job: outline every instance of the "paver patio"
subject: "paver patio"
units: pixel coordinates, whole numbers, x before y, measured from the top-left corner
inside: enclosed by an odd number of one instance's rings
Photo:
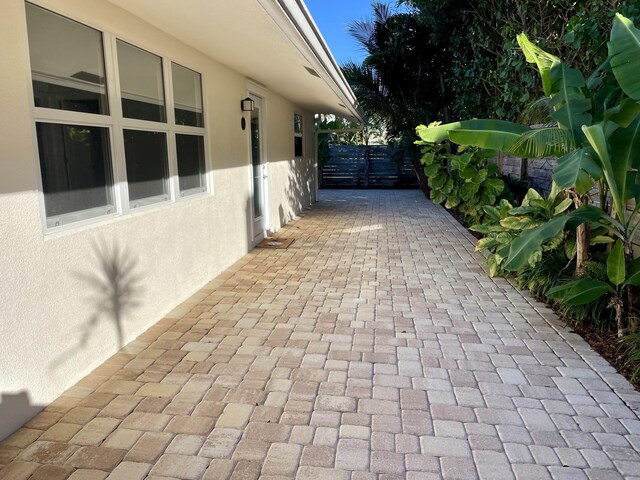
[[[296,239],[289,249],[253,251],[72,388],[20,430],[0,444],[0,479],[140,479],[144,478],[219,479],[432,479],[640,479],[640,395],[579,337],[563,327],[550,310],[517,291],[504,279],[488,279],[474,249],[474,239],[441,208],[433,205],[419,191],[323,191],[322,201],[278,234]]]

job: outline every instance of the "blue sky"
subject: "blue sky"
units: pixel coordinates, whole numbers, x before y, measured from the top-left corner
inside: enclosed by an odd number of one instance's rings
[[[304,0],[306,4],[336,60],[341,65],[349,60],[360,61],[365,57],[364,51],[359,48],[359,44],[347,33],[347,25],[354,20],[360,20],[372,16],[371,0]]]

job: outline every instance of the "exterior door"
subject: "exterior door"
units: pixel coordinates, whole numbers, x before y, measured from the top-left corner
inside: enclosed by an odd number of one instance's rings
[[[264,160],[263,135],[264,135],[262,122],[263,110],[263,103],[261,98],[253,95],[251,96],[255,103],[255,109],[251,112],[250,129],[250,138],[252,173],[252,204],[253,226],[253,238],[257,239],[264,236],[266,228],[266,165]]]

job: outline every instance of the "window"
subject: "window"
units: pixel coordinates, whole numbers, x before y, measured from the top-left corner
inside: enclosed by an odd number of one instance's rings
[[[134,208],[161,201],[169,200],[169,195],[167,155],[167,143],[166,134],[162,132],[132,130],[124,129],[125,154],[129,200],[131,207]]]
[[[206,191],[205,176],[204,131],[204,125],[201,74],[180,65],[172,63],[171,68],[173,84],[174,111],[176,127],[179,132],[175,136],[180,195],[184,197],[195,193]]]
[[[27,23],[32,75],[37,140],[46,225],[49,229],[97,217],[127,213],[131,210],[207,191],[204,118],[202,79],[199,73],[131,44],[30,3],[26,3]],[[117,79],[114,85],[106,80]]]
[[[162,66],[162,59],[157,56],[122,41],[117,40],[117,49],[123,117],[128,118],[161,122],[166,122]]]
[[[201,79],[200,74],[191,70],[176,64],[172,62],[172,70],[174,97],[176,124],[197,127],[204,127]]]
[[[176,145],[178,166],[179,182],[180,191],[183,196],[190,192],[193,193],[205,190],[204,177],[205,166],[204,143],[204,136],[176,134]]]
[[[303,156],[303,116],[296,114],[294,114],[294,156],[299,157]]]
[[[109,115],[105,76],[104,56],[102,46],[102,34],[98,31],[66,18],[30,4],[26,4],[32,76],[35,106],[46,108]]]
[[[72,220],[78,220],[94,216],[115,212],[113,193],[113,178],[111,170],[111,159],[108,128],[57,124],[38,122],[36,127],[42,177],[42,182],[48,226],[58,226],[64,221],[62,215],[75,214]]]

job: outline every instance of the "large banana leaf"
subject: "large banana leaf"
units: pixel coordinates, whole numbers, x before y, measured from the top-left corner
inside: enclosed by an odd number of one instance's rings
[[[553,81],[550,77],[550,72],[553,65],[560,62],[560,58],[546,52],[536,45],[532,43],[524,33],[517,36],[517,41],[526,59],[530,63],[535,63],[539,71],[543,85],[543,88],[545,95],[550,96],[554,93],[553,88]]]
[[[620,165],[613,165],[611,161],[606,134],[602,124],[597,124],[590,126],[582,126],[587,139],[599,158],[601,163],[601,167],[612,197],[613,205],[618,219],[623,221],[626,217],[625,203],[620,196],[620,189],[616,179],[617,176],[616,171],[620,169]],[[625,169],[625,176],[627,170]]]
[[[621,285],[625,280],[626,274],[624,250],[623,244],[621,240],[618,240],[607,257],[607,275],[610,281],[616,286]]]
[[[637,119],[640,114],[640,104],[632,99],[626,98],[619,104],[611,114],[606,116],[604,119],[612,121],[624,128],[630,126],[633,121]]]
[[[509,255],[503,267],[506,271],[514,271],[519,270],[528,264],[529,258],[545,243],[553,238],[561,231],[566,228],[574,229],[579,225],[588,221],[593,221],[599,218],[603,215],[603,211],[599,208],[589,205],[585,205],[568,214],[555,217],[536,228],[526,230],[516,239],[512,243],[509,251]]]
[[[638,80],[638,75],[640,71],[640,30],[634,27],[633,23],[621,14],[617,13],[614,19],[608,47],[610,64],[614,75],[623,91],[635,101],[640,101],[640,83]]]
[[[416,143],[439,143],[446,140],[451,140],[461,145],[468,145],[477,146],[483,148],[500,149],[514,142],[521,134],[530,130],[530,128],[522,125],[511,122],[499,120],[479,119],[473,119],[448,124],[429,127],[421,125],[416,128],[416,132],[422,141]],[[461,135],[460,140],[466,141],[457,141],[450,137],[451,133],[462,129],[465,133]]]
[[[596,300],[606,293],[614,293],[613,288],[605,282],[588,278],[583,278],[552,288],[547,292],[547,296],[560,299],[565,305],[580,305],[592,302]]]
[[[553,171],[553,179],[560,188],[564,189],[574,187],[581,196],[586,193],[593,187],[594,181],[594,177],[598,178],[602,176],[602,171],[597,161],[594,157],[596,153],[590,148],[581,148],[573,151],[559,159],[557,165]]]
[[[616,130],[610,137],[609,142],[611,149],[611,162],[614,169],[614,177],[620,191],[620,196],[624,202],[632,198],[636,198],[640,195],[636,186],[638,173],[637,170],[640,159],[640,118],[637,118],[629,127]]]
[[[549,76],[553,83],[552,90],[557,93],[553,94],[551,102],[555,110],[551,117],[558,122],[560,126],[564,127],[573,133],[576,143],[579,143],[584,137],[582,130],[582,125],[590,125],[592,122],[592,116],[589,112],[591,109],[591,101],[587,99],[582,89],[585,89],[585,80],[582,74],[578,69],[570,68],[560,62],[554,62],[549,72]]]
[[[632,261],[629,265],[627,277],[625,281],[625,285],[631,285],[640,286],[640,256]]]

